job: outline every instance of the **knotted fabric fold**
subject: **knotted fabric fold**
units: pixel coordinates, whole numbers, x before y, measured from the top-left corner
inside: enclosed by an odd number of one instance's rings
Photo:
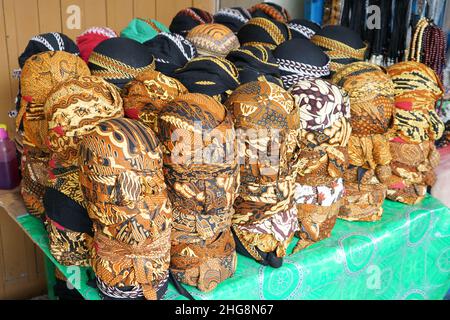
[[[302,130],[302,138],[299,142],[299,149],[298,156],[300,164],[297,168],[297,174],[294,200],[297,207],[300,230],[297,235],[300,240],[294,250],[296,252],[326,238],[330,237],[343,202],[344,192],[344,173],[348,165],[348,153],[347,146],[351,134],[350,117],[350,103],[348,95],[338,87],[324,80],[317,79],[299,81],[288,91],[293,95],[296,105],[299,110]]]
[[[170,238],[172,218],[171,204],[168,198],[162,171],[162,155],[160,143],[152,131],[139,122],[129,119],[119,118],[105,121],[99,124],[94,131],[84,137],[79,151],[80,182],[89,215],[93,221],[95,234],[92,252],[92,264],[100,291],[107,299],[142,299],[155,300],[163,297],[167,289],[168,273],[170,257]]]
[[[235,244],[230,232],[231,220],[234,214],[233,205],[238,194],[239,182],[239,171],[234,129],[232,119],[223,105],[209,96],[193,93],[180,96],[171,102],[167,103],[161,111],[158,122],[159,127],[158,134],[164,149],[164,173],[170,198],[173,204],[172,256],[171,269],[176,279],[183,283],[197,287],[203,291],[211,291],[221,282],[233,276],[236,268]]]
[[[269,264],[273,267],[280,267],[288,246],[298,230],[297,211],[293,201],[295,182],[295,153],[300,133],[299,115],[293,99],[283,88],[269,82],[258,81],[245,84],[236,89],[227,101],[226,106],[233,116],[239,140],[239,150],[241,177],[241,190],[235,204],[235,214],[233,218],[233,230],[236,241],[240,242],[241,253],[251,257],[263,265]]]

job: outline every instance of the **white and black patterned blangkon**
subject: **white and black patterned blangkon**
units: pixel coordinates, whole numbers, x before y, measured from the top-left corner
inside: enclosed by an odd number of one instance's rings
[[[316,66],[298,62],[286,59],[276,58],[278,65],[279,63],[279,68],[282,73],[281,79],[283,82],[285,88],[289,88],[300,80],[311,79],[326,77],[330,75],[330,60],[323,66]]]
[[[309,28],[308,27],[297,23],[291,22],[292,23],[288,23],[288,27],[294,32],[296,32],[302,35],[308,39],[310,39],[314,36],[316,32],[313,29]]]

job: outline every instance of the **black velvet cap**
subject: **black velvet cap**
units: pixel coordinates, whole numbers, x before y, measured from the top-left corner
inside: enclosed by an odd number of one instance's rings
[[[138,74],[146,71],[155,69],[155,64],[154,57],[146,46],[134,40],[125,38],[111,38],[100,43],[93,51],[89,59],[89,67],[93,76],[98,76],[115,85],[121,89],[129,82],[135,78]]]
[[[87,210],[79,204],[64,194],[52,188],[47,188],[44,197],[44,205],[46,213],[46,216],[63,227],[75,232],[79,232],[86,233],[93,236],[92,222],[89,217]]]
[[[236,50],[232,50],[226,58],[233,63],[234,63],[239,73],[239,79],[242,84],[259,80],[265,80],[276,84],[282,86],[282,83],[280,79],[280,74],[279,67],[274,56],[269,48],[261,45],[255,45],[253,46],[243,46]]]
[[[253,18],[246,24],[242,26],[237,35],[241,45],[261,44],[267,46],[272,50],[284,42],[292,38],[292,34],[286,23],[272,20],[265,18]]]
[[[144,43],[144,45],[148,48],[150,53],[154,56],[155,62],[156,70],[170,76],[174,74],[175,70],[184,66],[189,61],[197,56],[197,50],[193,44],[180,35],[172,33],[161,33],[154,38]]]
[[[55,33],[47,33],[35,36],[28,42],[27,46],[24,51],[19,58],[19,65],[22,69],[26,61],[32,56],[39,53],[50,51],[64,51],[78,55],[80,54],[78,47],[74,41],[73,41],[67,36],[63,34],[54,32]]]
[[[252,17],[248,10],[244,8],[240,7],[233,7],[231,8],[224,8],[219,10],[214,16],[214,22],[220,24],[227,26],[231,30],[236,34],[242,26],[249,21]]]
[[[213,97],[222,102],[223,102],[227,99],[228,95],[240,85],[238,72],[234,64],[224,58],[214,57],[197,57],[188,62],[183,68],[176,70],[174,77],[180,81],[191,93],[202,93]]]
[[[292,85],[296,84],[299,80],[321,78],[330,76],[330,58],[325,54],[321,48],[315,45],[306,39],[300,39],[296,38],[285,42],[274,50],[273,54],[279,66],[282,81],[285,89],[289,89]]]
[[[190,7],[182,10],[177,13],[170,24],[169,28],[172,33],[176,33],[181,35],[186,36],[189,31],[195,27],[201,24],[208,23],[213,23],[213,16],[208,12],[198,8]]]

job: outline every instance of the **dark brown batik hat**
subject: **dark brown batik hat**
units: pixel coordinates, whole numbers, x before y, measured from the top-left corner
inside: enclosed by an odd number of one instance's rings
[[[230,229],[234,212],[233,205],[238,194],[239,182],[239,170],[233,122],[231,116],[224,106],[211,97],[201,94],[190,93],[179,97],[165,105],[160,114],[158,136],[164,147],[164,173],[173,207],[174,221],[172,233],[172,246],[171,269],[176,279],[183,283],[197,287],[203,291],[211,291],[220,283],[233,276],[236,269],[236,261],[235,244]]]
[[[167,289],[169,274],[170,248],[170,239],[172,219],[172,209],[168,198],[162,170],[162,154],[159,142],[154,133],[138,121],[122,118],[105,121],[96,126],[95,130],[86,136],[81,143],[79,156],[80,174],[80,183],[89,214],[94,224],[94,236],[91,263],[97,278],[97,285],[102,295],[107,299],[123,299],[127,300],[140,299],[156,300],[163,297]]]

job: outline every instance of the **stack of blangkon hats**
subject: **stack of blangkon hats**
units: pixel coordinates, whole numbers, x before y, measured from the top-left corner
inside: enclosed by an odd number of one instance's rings
[[[78,36],[76,44],[66,36],[58,33],[43,34],[32,38],[20,58],[21,75],[17,106],[17,146],[22,155],[22,195],[28,211],[42,220],[48,230],[50,251],[58,262],[67,266],[92,266],[96,276],[96,285],[105,300],[162,299],[171,280],[181,295],[191,298],[184,284],[208,292],[235,275],[239,253],[272,268],[280,268],[291,244],[295,253],[331,236],[337,218],[353,221],[374,221],[382,219],[384,198],[409,204],[417,204],[435,182],[434,168],[440,163],[435,143],[445,129],[434,108],[443,93],[439,78],[433,70],[418,62],[403,62],[384,69],[365,61],[367,47],[358,34],[343,26],[321,26],[303,19],[293,19],[285,9],[274,3],[264,2],[247,9],[238,7],[220,9],[214,14],[192,6],[177,13],[168,27],[154,19],[135,18],[120,33],[106,27],[92,27]]]

